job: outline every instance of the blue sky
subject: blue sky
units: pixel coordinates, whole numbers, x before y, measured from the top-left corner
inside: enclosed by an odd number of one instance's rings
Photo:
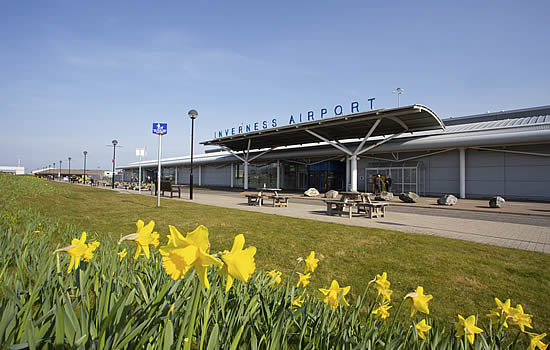
[[[368,98],[375,97],[374,108],[396,107],[395,87],[406,89],[400,105],[419,103],[430,106],[441,118],[550,104],[549,29],[547,25],[550,1],[453,2],[285,1],[272,2],[252,1],[161,1],[67,1],[0,1],[0,117],[3,125],[0,143],[0,165],[15,165],[19,158],[28,171],[62,160],[65,168],[69,156],[73,158],[71,168],[82,167],[83,149],[88,151],[88,167],[107,169],[111,166],[112,151],[111,140],[116,138],[122,147],[117,152],[117,165],[136,161],[135,147],[147,147],[149,159],[156,159],[157,139],[151,132],[152,122],[168,122],[168,135],[163,137],[163,157],[189,154],[191,124],[186,112],[192,108],[199,110],[195,134],[197,142],[212,139],[215,130],[276,118],[285,124],[290,116],[340,105],[347,109],[352,101],[359,101],[361,111],[368,109]],[[197,154],[204,151],[203,146],[195,146]]]

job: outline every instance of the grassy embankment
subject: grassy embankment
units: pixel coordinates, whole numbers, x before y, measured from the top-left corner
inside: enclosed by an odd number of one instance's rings
[[[521,303],[527,313],[534,314],[534,326],[539,331],[548,331],[550,327],[550,305],[548,301],[550,255],[442,238],[305,220],[163,199],[161,208],[156,208],[156,199],[148,196],[121,194],[107,190],[50,182],[50,186],[65,190],[63,195],[48,193],[19,196],[18,205],[37,209],[43,214],[77,226],[78,230],[102,236],[110,235],[116,238],[135,231],[135,222],[139,219],[156,221],[155,230],[161,234],[161,244],[165,243],[169,224],[175,226],[182,232],[188,232],[202,224],[209,228],[212,252],[231,246],[235,234],[244,233],[248,245],[257,246],[256,262],[259,269],[268,270],[278,267],[283,273],[283,277],[289,273],[297,257],[304,257],[313,249],[321,260],[312,282],[311,287],[327,287],[332,279],[337,279],[341,285],[350,285],[352,298],[361,294],[370,280],[378,273],[386,271],[397,300],[420,285],[424,287],[425,292],[434,296],[430,316],[437,320],[450,323],[456,319],[456,314],[468,315],[478,313],[482,323],[487,321],[485,315],[494,305],[493,298],[512,299],[512,304]],[[55,242],[62,246],[70,242]],[[0,188],[0,197],[4,190]]]

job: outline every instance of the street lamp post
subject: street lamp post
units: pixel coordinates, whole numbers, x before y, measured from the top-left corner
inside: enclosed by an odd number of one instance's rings
[[[86,151],[83,152],[84,156],[84,161],[83,178],[83,183],[85,186],[86,172],[86,160],[88,152]]]
[[[119,142],[115,139],[116,140],[112,140],[113,148],[113,159],[112,161],[113,165],[112,182],[112,189],[116,188],[115,187],[115,162],[116,150],[116,146],[118,143]]]
[[[62,160],[60,160],[59,165],[60,163],[59,176],[59,181],[62,181],[61,175],[62,169]]]
[[[56,164],[57,163],[53,162],[53,166],[54,170],[53,175],[53,180],[55,180],[55,175],[57,168],[56,169]]]
[[[70,168],[70,163],[72,158],[70,157],[68,157],[68,171],[69,183],[71,182],[70,179],[71,179]]]
[[[198,113],[196,110],[192,109],[188,112],[188,115],[191,119],[192,123],[191,138],[191,150],[190,171],[190,200],[193,200],[193,156],[194,136],[194,122],[197,117],[198,117]]]
[[[404,89],[398,88],[397,89],[392,92],[392,93],[397,94],[397,101],[398,99],[397,107],[400,107],[400,95],[404,93]]]

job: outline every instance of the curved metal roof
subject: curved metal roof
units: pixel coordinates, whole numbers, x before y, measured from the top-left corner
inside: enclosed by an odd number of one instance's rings
[[[445,129],[444,123],[434,112],[426,106],[416,104],[399,108],[375,110],[302,123],[225,137],[203,142],[200,144],[221,146],[236,151],[244,151],[248,149],[261,149],[319,142],[318,138],[312,135],[308,131],[312,131],[331,141],[347,139],[356,139],[365,137],[379,118],[381,120],[370,136],[380,136],[391,135],[403,132],[413,132],[440,129]],[[250,141],[250,148],[247,147]]]

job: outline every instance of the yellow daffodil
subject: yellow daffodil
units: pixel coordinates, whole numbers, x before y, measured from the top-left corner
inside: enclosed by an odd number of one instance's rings
[[[510,310],[510,314],[507,318],[507,319],[511,325],[515,325],[519,327],[523,333],[525,331],[524,327],[532,328],[531,324],[532,320],[531,321],[532,315],[524,313],[523,309],[521,304],[518,304],[515,308],[511,308]]]
[[[96,241],[89,243],[87,248],[83,256],[84,261],[89,262],[89,260],[93,258],[93,252],[100,244],[100,242]]]
[[[392,306],[388,304],[383,304],[381,305],[373,311],[373,314],[382,319],[383,320],[389,317],[390,315],[389,311],[388,311]]]
[[[136,252],[134,256],[134,260],[138,258],[142,250],[148,260],[150,257],[149,245],[156,247],[159,245],[159,234],[153,231],[155,223],[152,219],[146,226],[142,220],[138,220],[136,224],[137,228],[136,233],[130,234],[123,237],[119,240],[119,245],[122,241],[129,240],[133,240],[136,244]]]
[[[86,232],[83,232],[80,239],[75,238],[71,241],[71,245],[66,247],[55,250],[54,253],[65,252],[69,254],[71,258],[68,270],[67,271],[68,273],[72,271],[73,266],[75,270],[79,268],[80,259],[84,259],[85,261],[89,261],[93,256],[93,251],[99,246],[99,242],[92,242],[89,247],[85,242],[86,240]]]
[[[473,345],[475,338],[475,334],[481,333],[484,331],[476,326],[476,319],[474,315],[472,315],[465,319],[460,315],[458,315],[459,321],[455,323],[456,333],[456,337],[463,337],[465,333],[469,343]]]
[[[122,261],[127,254],[127,250],[125,248],[124,250],[116,254],[118,255],[120,259],[119,261]]]
[[[319,259],[316,259],[315,256],[315,252],[313,251],[311,251],[309,255],[305,260],[305,262],[306,264],[304,273],[313,272],[314,272],[318,265]]]
[[[204,288],[209,289],[209,284],[207,277],[207,266],[213,264],[221,267],[222,262],[213,256],[208,254],[209,249],[208,230],[206,227],[201,225],[191,232],[187,234],[185,239],[175,227],[170,225],[170,232],[168,245],[161,247],[159,252],[163,255],[162,262],[163,266],[168,274],[175,280],[184,278],[185,274],[191,267],[195,268],[200,282]]]
[[[384,303],[391,300],[391,296],[393,292],[392,290],[388,289],[383,289],[380,293],[380,294],[382,297],[382,298],[381,302]]]
[[[311,278],[311,274],[309,273],[305,274],[297,273],[299,276],[299,280],[297,284],[297,287],[301,286],[305,288],[310,282],[309,279]]]
[[[497,308],[493,310],[492,309],[488,315],[487,313],[487,316],[497,323],[499,323],[501,319],[502,317],[504,321],[503,326],[507,328],[508,328],[507,319],[508,317],[511,313],[511,300],[507,299],[504,303],[497,298],[495,296],[495,303],[497,304]]]
[[[339,304],[339,298],[341,293],[341,303],[346,306],[349,306],[348,302],[345,300],[345,296],[349,293],[351,287],[349,286],[341,288],[336,280],[333,280],[329,289],[318,289],[322,294],[322,298],[324,303],[328,305],[333,309],[337,308]]]
[[[433,297],[432,295],[424,295],[423,286],[418,286],[415,292],[407,294],[404,298],[410,298],[412,302],[411,308],[411,312],[410,317],[413,317],[417,311],[424,313],[429,314],[429,310],[428,303]]]
[[[387,279],[387,274],[388,273],[384,272],[381,274],[383,275],[377,274],[374,283],[375,281],[375,286],[378,291],[378,295],[380,295],[382,290],[391,288],[390,287],[390,283]]]
[[[532,333],[527,333],[530,337],[530,344],[527,350],[536,350],[537,347],[540,350],[546,350],[548,347],[548,345],[543,343],[541,340],[545,337],[546,337],[546,333],[539,334],[539,335]]]
[[[272,284],[280,284],[282,280],[281,277],[282,273],[279,271],[275,269],[266,273],[272,280]]]
[[[243,250],[243,247],[245,242],[244,235],[240,234],[235,237],[231,251],[222,255],[221,258],[224,263],[220,271],[221,274],[227,275],[227,279],[225,291],[227,292],[231,287],[235,278],[244,282],[246,282],[256,269],[254,258],[256,251],[256,247],[248,247]]]
[[[415,327],[417,331],[418,336],[424,340],[426,340],[426,332],[428,332],[432,327],[426,324],[426,320],[424,319],[423,319],[415,325]]]
[[[41,223],[39,223],[38,226],[37,230],[35,230],[31,233],[37,234],[42,233],[42,230]]]

